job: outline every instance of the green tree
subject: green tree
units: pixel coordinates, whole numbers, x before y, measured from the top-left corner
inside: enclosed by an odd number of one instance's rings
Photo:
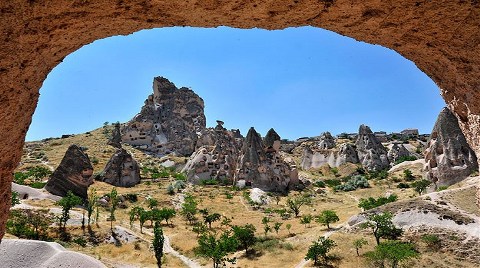
[[[158,205],[158,200],[157,200],[153,198],[148,198],[147,201],[148,201],[148,205],[149,209],[153,209],[157,207]]]
[[[226,262],[233,262],[234,260],[226,258],[229,253],[235,252],[238,247],[238,242],[232,234],[228,231],[224,231],[218,238],[215,234],[209,233],[203,233],[198,239],[198,243],[197,254],[212,259],[214,268],[219,268],[222,263]]]
[[[336,243],[332,240],[324,237],[320,237],[317,241],[313,241],[315,242],[309,247],[305,260],[309,260],[310,259],[314,261],[314,265],[316,266],[320,264],[324,266],[328,266],[328,264],[329,258],[328,253],[332,248],[336,246]]]
[[[53,223],[53,216],[48,210],[44,209],[40,210],[26,209],[11,209],[10,212],[9,218],[6,224],[6,228],[7,232],[12,234],[20,238],[32,239],[37,240],[43,240],[48,239],[48,230],[49,226]]]
[[[88,221],[87,219],[87,224],[90,229],[91,218],[96,206],[98,199],[97,193],[95,188],[90,188],[88,194],[88,198],[85,203],[85,208],[86,206]]]
[[[307,225],[309,226],[313,218],[313,216],[309,214],[302,216],[299,223],[304,224],[304,225],[306,229]]]
[[[273,227],[277,235],[278,235],[278,233],[280,229],[283,224],[284,223],[279,222],[275,222],[274,225],[274,227]]]
[[[142,207],[136,206],[132,208],[129,213],[129,219],[130,227],[132,228],[135,220],[140,218],[141,213],[145,211],[144,210]]]
[[[176,215],[176,211],[172,208],[162,208],[160,211],[160,216],[161,220],[165,220],[165,221],[167,225],[169,224],[169,220],[175,217]],[[170,226],[172,223],[173,222],[170,222]]]
[[[254,225],[250,224],[247,224],[243,226],[233,226],[232,228],[234,235],[242,249],[245,249],[246,254],[248,254],[248,249],[255,244],[256,240],[255,233],[256,229]]]
[[[198,205],[197,201],[195,199],[192,195],[188,194],[184,197],[184,202],[182,206],[181,215],[191,224],[192,224],[197,220],[196,215],[198,211],[197,205]]]
[[[389,264],[391,268],[398,268],[399,264],[410,259],[419,257],[420,254],[416,251],[413,244],[399,241],[387,241],[381,243],[375,247],[375,250],[364,254],[371,263],[377,267],[388,267]]]
[[[414,189],[420,196],[423,192],[424,193],[428,186],[429,186],[433,183],[429,180],[423,179],[422,180],[416,181],[412,183],[412,187],[414,187]]]
[[[305,204],[310,204],[311,202],[311,198],[309,197],[304,196],[301,196],[293,198],[288,198],[287,201],[287,205],[291,211],[295,214],[295,218],[296,216],[297,218],[300,213],[300,207]]]
[[[330,229],[330,223],[334,223],[339,221],[339,218],[335,211],[331,210],[325,210],[321,212],[319,216],[317,216],[315,221],[325,226],[327,226],[327,229]]]
[[[21,203],[19,197],[19,193],[15,191],[12,191],[11,196],[11,207],[15,206],[16,205]]]
[[[409,169],[405,169],[403,172],[403,176],[405,181],[411,181],[415,179],[415,177],[413,175],[412,171]]]
[[[110,216],[111,230],[113,230],[113,221],[116,221],[115,216],[115,212],[119,201],[117,191],[115,187],[113,187],[109,195],[110,209]]]
[[[163,247],[165,238],[164,239],[163,231],[159,223],[160,222],[155,222],[154,229],[153,247],[155,254],[155,255],[157,262],[157,266],[160,268],[162,267]]]
[[[292,226],[289,222],[287,225],[286,223],[286,228],[290,235],[290,230]]]
[[[70,210],[74,207],[83,203],[83,200],[79,197],[75,195],[70,191],[68,191],[66,196],[57,201],[56,204],[62,207],[62,213],[60,217],[59,218],[59,222],[60,228],[61,228],[65,229],[67,221],[70,219]]]
[[[139,216],[140,232],[143,233],[143,227],[145,223],[149,218],[149,214],[148,211],[142,210],[141,209]]]
[[[376,199],[372,197],[366,198],[368,199],[361,198],[359,202],[358,207],[363,208],[361,209],[367,210],[383,205],[389,203],[394,202],[398,199],[397,195],[393,194],[392,194],[388,197],[380,197],[377,199]]]
[[[399,228],[396,228],[392,221],[393,216],[390,212],[386,212],[379,214],[375,214],[368,216],[368,221],[361,225],[362,228],[370,228],[378,246],[380,243],[380,239],[382,238],[394,240],[399,238],[403,234],[403,230]]]
[[[355,247],[357,256],[361,256],[359,254],[359,248],[360,250],[363,246],[368,244],[368,241],[366,239],[362,238],[358,239],[353,242],[353,244]]]

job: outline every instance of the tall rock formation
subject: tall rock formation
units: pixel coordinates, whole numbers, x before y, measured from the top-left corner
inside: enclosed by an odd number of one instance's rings
[[[400,143],[394,143],[392,146],[392,147],[388,152],[387,156],[389,161],[392,163],[394,163],[399,159],[406,156],[410,156],[410,152],[406,149],[404,145]]]
[[[264,143],[266,147],[273,147],[276,140],[280,142],[281,138],[273,128],[271,128],[267,133],[264,139]]]
[[[298,177],[298,171],[285,162],[279,151],[280,143],[277,147],[275,141],[272,147],[265,147],[260,136],[252,126],[249,131],[243,145],[236,174],[235,181],[245,181],[246,185],[259,188],[263,190],[283,192],[294,188],[300,183]]]
[[[387,156],[387,152],[385,148],[378,139],[374,135],[369,127],[365,125],[360,125],[358,136],[356,142],[356,146],[358,157],[360,162],[364,168],[370,171],[377,171],[385,169],[389,167],[389,161]]]
[[[160,155],[172,153],[183,156],[189,156],[194,152],[199,133],[205,129],[206,121],[204,114],[204,103],[202,99],[190,89],[183,87],[179,89],[167,79],[162,77],[155,77],[153,83],[153,89],[154,93],[148,97],[139,113],[122,128],[122,142],[123,142]]]
[[[197,183],[203,180],[208,180],[213,179],[217,180],[221,183],[233,183],[235,173],[237,166],[237,161],[239,154],[240,143],[242,140],[241,134],[238,138],[239,133],[225,129],[222,121],[217,121],[217,126],[214,128],[205,130],[202,135],[203,139],[201,140],[208,140],[208,145],[207,143],[199,148],[192,155],[185,166],[182,171],[186,173],[190,182]],[[209,144],[210,142],[214,144]]]
[[[122,148],[121,141],[120,122],[119,124],[118,122],[114,124],[114,128],[112,131],[111,136],[108,142],[108,145],[110,145],[114,147],[119,149]]]
[[[47,191],[55,195],[64,196],[70,191],[74,194],[83,198],[86,199],[88,187],[93,183],[93,167],[87,154],[86,154],[76,145],[71,145],[67,150],[60,164],[50,177],[45,187]]]
[[[135,159],[124,149],[118,149],[108,162],[100,178],[101,181],[108,183],[115,186],[124,187],[130,187],[134,186],[139,183],[141,179],[140,174],[140,168]]]
[[[464,179],[474,171],[478,170],[477,157],[466,141],[465,137],[460,128],[456,117],[447,107],[443,108],[438,117],[433,129],[425,151],[425,159],[426,163],[425,168],[427,172],[427,177],[434,182],[436,186],[451,185]]]

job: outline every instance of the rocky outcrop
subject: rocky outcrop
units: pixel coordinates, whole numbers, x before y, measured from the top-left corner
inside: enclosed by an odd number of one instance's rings
[[[67,150],[60,164],[52,174],[45,187],[47,191],[55,195],[64,196],[70,191],[74,194],[85,199],[87,198],[87,189],[93,182],[93,167],[87,154],[86,154],[76,145],[71,145]]]
[[[169,154],[171,153],[183,156],[189,156],[194,152],[198,136],[205,128],[206,120],[204,114],[204,104],[202,99],[190,89],[183,87],[179,89],[167,79],[162,77],[155,77],[153,84],[153,89],[154,93],[148,97],[140,113],[136,115],[133,119],[126,123],[122,130],[122,142],[129,144],[159,155]]]
[[[121,141],[120,122],[119,124],[118,122],[114,124],[114,128],[112,131],[111,136],[108,142],[108,145],[110,145],[114,147],[119,149],[122,148]]]
[[[280,145],[280,142],[281,138],[273,128],[271,128],[267,133],[264,139],[264,143],[266,147],[273,147],[276,140],[277,142],[278,140],[278,145]]]
[[[197,183],[203,180],[217,180],[221,183],[233,183],[234,175],[237,165],[237,161],[239,153],[240,143],[242,139],[236,131],[229,131],[224,128],[222,121],[217,121],[217,125],[214,129],[210,129],[203,131],[202,140],[206,140],[214,145],[206,144],[200,147],[190,158],[182,171],[186,173],[190,182]]]
[[[306,141],[302,145],[304,148],[301,159],[302,159],[301,166],[305,171],[312,168],[320,168],[321,166],[328,165],[331,167],[337,167],[346,163],[353,163],[355,164],[359,162],[356,150],[354,145],[346,143],[342,143],[337,146],[335,139],[330,132],[324,132],[319,137],[317,142]]]
[[[433,129],[425,151],[425,159],[426,163],[425,168],[427,172],[427,177],[434,182],[436,186],[451,185],[464,179],[474,171],[478,170],[478,166],[477,159],[475,154],[468,144],[458,124],[457,118],[448,108],[444,108],[439,115]]]
[[[265,147],[260,136],[252,126],[247,135],[242,148],[237,171],[235,177],[235,181],[244,181],[245,185],[249,185],[255,188],[259,188],[263,190],[283,192],[289,189],[293,189],[300,184],[298,177],[298,172],[295,167],[292,167],[286,163],[280,153],[279,149],[280,145],[271,147]]]
[[[137,185],[141,181],[140,172],[140,168],[133,156],[124,149],[118,149],[108,162],[100,177],[100,180],[115,186],[124,187],[131,187]]]
[[[389,150],[387,155],[388,159],[391,163],[395,163],[399,158],[405,157],[410,155],[410,153],[405,147],[403,144],[395,143],[391,146],[393,147]]]
[[[356,142],[356,146],[358,157],[360,162],[364,168],[370,171],[377,171],[385,169],[389,167],[389,161],[387,156],[387,152],[385,148],[377,139],[369,127],[365,125],[360,125],[358,136]]]

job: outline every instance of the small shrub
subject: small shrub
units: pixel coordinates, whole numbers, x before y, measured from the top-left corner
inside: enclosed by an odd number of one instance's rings
[[[410,185],[407,183],[402,182],[398,184],[397,187],[398,188],[402,189],[406,189],[410,188]]]
[[[421,238],[422,241],[426,244],[429,249],[433,250],[437,250],[439,249],[441,245],[441,241],[439,237],[437,235],[431,234],[424,234]]]
[[[440,186],[439,186],[436,191],[438,192],[448,189],[448,186],[444,185]]]
[[[341,185],[341,181],[338,179],[328,179],[323,182],[329,187],[334,188],[336,186],[337,186]]]
[[[86,247],[87,243],[87,241],[82,237],[78,237],[74,239],[71,241],[82,247]]]
[[[354,176],[344,184],[336,186],[334,188],[335,191],[353,191],[357,189],[358,188],[366,188],[370,187],[368,181],[364,176],[360,175],[356,175]]]
[[[33,188],[39,189],[43,188],[46,184],[46,182],[34,182],[28,185]]]
[[[174,195],[175,193],[175,188],[171,183],[167,188],[167,193],[170,195]]]
[[[406,161],[412,161],[417,160],[417,157],[408,155],[407,156],[403,156],[399,158],[395,161],[395,165],[399,164]]]
[[[377,199],[370,197],[366,199],[361,198],[359,203],[358,206],[359,207],[365,209],[363,210],[368,210],[373,208],[389,203],[394,202],[399,198],[394,194],[393,194],[388,197],[380,197]]]
[[[214,179],[209,179],[207,180],[202,180],[201,183],[203,185],[218,185],[218,181]]]
[[[320,180],[316,181],[312,184],[316,187],[323,188],[326,186],[324,185],[326,185],[324,181]]]

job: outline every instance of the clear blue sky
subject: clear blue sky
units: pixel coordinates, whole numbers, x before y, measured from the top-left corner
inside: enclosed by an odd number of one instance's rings
[[[175,27],[140,31],[128,36],[118,36],[100,40],[85,46],[70,55],[50,73],[41,90],[40,100],[27,136],[27,140],[34,140],[66,134],[81,133],[100,127],[105,122],[126,122],[139,112],[147,95],[152,94],[152,81],[154,76],[165,76],[179,87],[184,86],[191,88],[204,99],[207,126],[214,126],[217,119],[224,120],[226,128],[239,128],[244,135],[252,125],[264,136],[271,126],[284,138],[295,139],[302,136],[315,136],[326,130],[333,133],[356,132],[361,123],[367,124],[375,131],[383,130],[388,132],[399,131],[405,128],[417,128],[423,133],[430,133],[437,115],[444,104],[436,85],[410,61],[393,51],[380,46],[363,43],[322,29],[306,27],[272,31],[253,29],[248,30],[223,27],[207,29],[201,28]]]

